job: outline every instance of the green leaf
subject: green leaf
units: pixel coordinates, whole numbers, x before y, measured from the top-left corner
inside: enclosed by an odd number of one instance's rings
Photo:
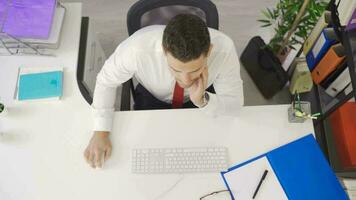
[[[267,8],[268,13],[271,18],[273,18],[273,13],[270,8]]]
[[[270,20],[258,19],[257,21],[264,23],[271,23],[271,21]]]
[[[290,48],[294,50],[296,50],[296,49],[293,45],[289,45]]]
[[[269,46],[274,52],[278,51],[284,38],[292,26],[294,21],[304,2],[300,0],[278,0],[278,2],[274,8],[268,8],[262,11],[262,13],[267,18],[258,21],[262,23],[261,26],[264,27],[270,26],[275,23],[274,29],[275,33],[274,37],[270,40]],[[324,11],[327,5],[329,0],[311,0],[307,7],[307,8],[291,38],[289,40],[287,45],[291,45],[300,44],[308,35],[314,27],[317,22]]]
[[[268,12],[266,10],[262,10],[262,14],[267,18],[271,18],[273,17],[269,16]]]
[[[261,25],[262,28],[271,26],[273,24],[268,23],[270,24]]]
[[[295,36],[296,35],[303,38],[305,37],[305,35],[299,32],[295,32]]]

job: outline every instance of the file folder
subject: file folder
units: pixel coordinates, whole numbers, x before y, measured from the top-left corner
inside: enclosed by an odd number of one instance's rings
[[[238,165],[231,168],[225,172],[221,172],[222,177],[233,199],[239,199],[239,196],[233,191],[237,188],[231,188],[226,178],[230,173],[256,161],[261,158],[266,157],[278,179],[279,182],[288,198],[292,200],[297,200],[301,199],[306,200],[313,200],[317,199],[330,200],[347,200],[349,199],[336,176],[329,165],[312,134],[310,134],[295,141]],[[267,179],[263,184],[269,184]],[[252,188],[244,188],[244,190],[249,190]],[[266,197],[261,199],[272,199],[270,198]],[[262,185],[260,190],[264,190]]]
[[[306,56],[307,63],[310,70],[312,71],[326,53],[331,46],[337,42],[337,36],[333,28],[325,28],[320,35],[318,39],[313,46],[311,50]]]
[[[326,90],[325,92],[329,95],[333,97],[337,96],[340,92],[344,90],[351,81],[351,77],[349,72],[349,68],[346,68],[332,83]]]
[[[344,60],[340,66],[336,68],[336,70],[334,71],[321,82],[320,85],[322,87],[325,89],[329,87],[333,82],[336,78],[338,78],[343,71],[348,67],[347,63],[347,59],[344,59]]]
[[[318,21],[314,28],[305,42],[303,47],[303,51],[304,55],[307,55],[313,46],[315,42],[323,30],[325,28],[326,28],[331,21],[331,12],[329,11],[324,11],[324,12]]]
[[[335,111],[330,117],[331,124],[333,136],[334,140],[335,140],[337,152],[339,156],[343,169],[356,169],[356,122],[355,124],[356,118],[356,102],[347,102]]]
[[[339,43],[334,45],[327,51],[327,52],[312,72],[312,77],[315,84],[319,84],[328,76],[338,67],[341,65],[345,58],[345,51],[343,45]]]

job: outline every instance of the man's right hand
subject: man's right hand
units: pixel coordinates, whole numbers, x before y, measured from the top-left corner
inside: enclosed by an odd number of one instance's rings
[[[111,154],[112,148],[111,142],[109,136],[109,132],[107,132],[95,131],[84,153],[84,156],[87,162],[94,168],[99,167],[97,168],[102,168],[104,161],[105,161],[109,158]]]

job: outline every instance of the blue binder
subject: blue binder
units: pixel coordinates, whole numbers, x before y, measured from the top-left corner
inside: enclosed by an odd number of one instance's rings
[[[337,42],[337,37],[335,33],[333,28],[325,28],[320,35],[318,39],[313,46],[311,50],[306,56],[306,61],[311,72],[323,57],[331,46]]]
[[[311,134],[302,138],[264,154],[231,168],[226,172],[222,172],[221,174],[227,187],[228,188],[233,199],[238,198],[233,196],[228,184],[224,176],[224,174],[241,167],[262,157],[266,156],[282,187],[289,200],[314,200],[318,199],[327,200],[348,200],[348,197],[334,173],[330,167],[313,136]]]
[[[20,76],[19,83],[19,89],[18,100],[28,100],[48,98],[58,97],[62,97],[63,77],[63,71],[52,71],[54,72],[49,72],[29,74],[25,74]]]

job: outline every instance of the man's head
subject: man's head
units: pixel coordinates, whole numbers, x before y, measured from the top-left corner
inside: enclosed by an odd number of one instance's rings
[[[208,29],[204,21],[195,15],[183,14],[176,16],[169,22],[164,31],[162,45],[166,55],[168,64],[175,78],[181,87],[186,88],[190,87],[200,76],[207,65],[207,59],[213,46],[210,43],[210,38]]]

